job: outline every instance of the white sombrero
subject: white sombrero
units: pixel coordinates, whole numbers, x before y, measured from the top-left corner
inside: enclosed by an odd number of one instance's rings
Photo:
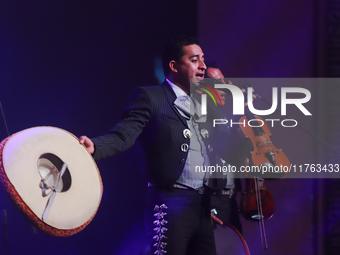
[[[18,209],[39,229],[54,236],[70,236],[84,229],[95,216],[101,200],[103,190],[101,178],[95,162],[84,146],[79,144],[78,138],[66,131],[55,127],[34,127],[17,133],[7,138],[0,143],[0,182]]]

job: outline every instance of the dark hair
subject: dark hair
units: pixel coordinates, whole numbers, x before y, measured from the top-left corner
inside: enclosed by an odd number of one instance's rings
[[[179,36],[171,39],[169,43],[165,45],[163,52],[162,59],[162,64],[165,76],[169,75],[171,70],[169,66],[169,62],[173,60],[177,62],[181,59],[182,56],[186,54],[187,53],[183,50],[183,46],[185,46],[195,44],[199,45],[199,42],[197,38],[186,36]]]

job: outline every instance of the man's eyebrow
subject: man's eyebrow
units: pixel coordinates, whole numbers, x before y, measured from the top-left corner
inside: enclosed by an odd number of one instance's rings
[[[189,59],[196,57],[200,57],[198,56],[200,55],[196,54],[191,56],[190,55]]]
[[[196,57],[199,57],[199,54],[197,54],[190,56],[189,59]],[[204,55],[202,55],[202,58],[204,58]]]

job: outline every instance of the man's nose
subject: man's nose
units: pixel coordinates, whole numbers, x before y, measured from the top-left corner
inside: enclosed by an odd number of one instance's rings
[[[204,61],[205,60],[200,60],[200,62],[199,69],[204,70],[206,70],[206,65]]]

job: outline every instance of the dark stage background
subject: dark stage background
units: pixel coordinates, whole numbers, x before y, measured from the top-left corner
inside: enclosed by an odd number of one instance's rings
[[[85,134],[90,137],[102,134],[112,127],[119,119],[131,90],[137,86],[156,85],[164,79],[160,65],[160,56],[163,44],[174,35],[187,34],[199,37],[207,59],[218,63],[227,77],[316,77],[337,76],[329,71],[328,29],[329,25],[327,1],[226,1],[178,1],[21,1],[0,1],[0,97],[10,134],[35,126],[53,126],[62,128],[78,136]],[[104,184],[103,198],[97,214],[89,226],[76,235],[66,238],[52,237],[35,229],[21,216],[1,190],[1,209],[7,209],[7,218],[2,217],[0,237],[0,254],[23,254],[77,255],[84,254],[143,254],[145,248],[143,231],[143,212],[146,183],[139,171],[139,160],[136,147],[117,156],[97,162]],[[269,250],[263,252],[260,242],[258,224],[243,220],[244,235],[252,254],[332,254],[339,248],[326,248],[325,236],[335,236],[328,226],[326,207],[322,200],[327,181],[307,179],[286,179],[269,185],[269,189],[273,191],[276,205],[276,215],[266,222]],[[327,160],[325,149],[302,130],[297,129],[288,134],[279,128],[273,131],[275,140],[294,164],[314,163],[316,159],[322,161]],[[313,112],[313,119],[306,118],[301,121],[324,139],[331,139],[329,129],[317,122],[317,118],[339,118],[323,116],[330,100],[327,88],[314,87],[308,88],[313,91],[309,109]],[[331,226],[337,229],[340,216],[336,212]],[[5,127],[0,125],[0,138],[7,137]],[[338,97],[339,90],[332,88],[333,99]]]

